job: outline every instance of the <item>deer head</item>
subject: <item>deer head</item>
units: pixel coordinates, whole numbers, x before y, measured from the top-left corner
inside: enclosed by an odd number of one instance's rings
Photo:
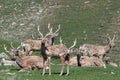
[[[13,46],[11,41],[11,46],[10,50],[7,50],[7,48],[4,44],[4,50],[8,53],[10,54],[12,60],[15,60],[15,57],[18,56],[21,51],[19,49],[21,45],[16,48],[14,47]],[[22,53],[23,53],[23,52],[22,51]]]
[[[115,47],[115,34],[111,40],[110,35],[107,39],[108,45],[111,47],[109,48]]]

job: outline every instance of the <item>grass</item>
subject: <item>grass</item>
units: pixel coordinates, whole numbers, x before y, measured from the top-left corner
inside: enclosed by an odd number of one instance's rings
[[[106,55],[111,57],[111,61],[118,62],[116,63],[120,64],[119,43],[120,45],[119,36],[118,36],[120,33],[119,20],[120,5],[119,0],[66,0],[43,0],[47,2],[44,2],[41,0],[0,0],[0,37],[1,35],[0,42],[0,52],[4,52],[3,45],[4,43],[8,48],[9,50],[10,46],[10,42],[13,42],[13,45],[16,47],[20,45],[20,42],[26,39],[31,38],[31,34],[34,33],[36,39],[38,35],[37,30],[37,25],[40,25],[41,29],[41,32],[45,33],[48,31],[47,26],[48,23],[51,23],[53,29],[56,29],[59,23],[61,26],[61,28],[58,36],[55,41],[55,45],[59,43],[59,37],[61,36],[63,40],[63,44],[64,42],[68,47],[72,45],[75,38],[77,38],[77,43],[76,48],[79,48],[79,46],[85,43],[98,44],[105,45],[106,41],[107,33],[109,33],[111,37],[115,34],[116,34],[118,39],[116,41],[116,47],[112,49],[110,53]],[[50,77],[47,73],[45,76],[41,76],[41,74],[42,70],[37,70],[26,72],[17,72],[21,69],[17,67],[10,67],[0,66],[0,80],[54,80],[104,80],[118,80],[120,79],[119,72],[120,68],[111,67],[109,64],[106,69],[100,68],[87,68],[75,67],[71,66],[70,69],[70,75],[68,76],[63,75],[62,77],[59,76],[60,68],[60,66],[55,65],[53,66],[52,67],[52,74]],[[54,59],[53,63],[59,64],[59,61]],[[43,9],[43,11],[40,15],[38,14],[40,9]],[[35,52],[35,54],[39,55],[39,52]],[[13,23],[17,23],[13,25],[10,24]],[[8,69],[11,71],[4,71]],[[25,25],[20,25],[23,24]],[[8,74],[11,73],[13,74]]]
[[[2,73],[1,71],[0,78],[0,79],[5,80],[10,80],[10,78],[15,78],[11,80],[34,80],[32,79],[39,80],[47,80],[45,79],[54,80],[52,79],[57,80],[80,80],[78,79],[87,80],[102,80],[100,79],[105,80],[118,80],[120,79],[119,76],[120,72],[119,71],[120,68],[118,68],[112,67],[108,65],[106,69],[102,68],[98,68],[92,67],[91,68],[85,67],[75,67],[71,66],[70,68],[70,72],[71,72],[69,76],[64,76],[66,75],[60,76],[59,77],[60,66],[57,66],[57,69],[56,66],[52,66],[52,75],[50,76],[49,77],[48,72],[44,75],[46,76],[42,76],[41,74],[42,70],[37,70],[26,72],[18,72],[19,68],[13,67],[1,67],[0,68],[2,68],[2,70],[4,69],[8,69],[8,68],[11,70],[8,72],[4,72]],[[10,73],[12,74],[9,74]]]

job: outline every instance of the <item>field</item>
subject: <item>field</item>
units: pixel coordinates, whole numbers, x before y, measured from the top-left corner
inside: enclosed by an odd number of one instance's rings
[[[10,46],[10,42],[13,42],[13,45],[16,47],[20,45],[21,41],[32,38],[31,36],[33,33],[36,40],[39,36],[39,35],[37,31],[37,27],[39,24],[40,28],[40,31],[45,35],[47,31],[48,33],[47,24],[50,23],[54,30],[55,30],[60,23],[61,27],[61,30],[60,28],[59,34],[55,41],[55,44],[59,44],[59,37],[61,37],[66,45],[68,47],[72,45],[74,39],[77,38],[77,43],[76,48],[79,48],[79,46],[85,43],[98,44],[102,45],[106,45],[106,39],[108,36],[113,37],[114,33],[116,35],[116,39],[115,42],[116,46],[112,49],[111,49],[110,53],[105,56],[109,56],[111,61],[116,63],[120,66],[120,45],[119,47],[120,41],[120,36],[119,38],[120,30],[120,1],[118,0],[0,0],[0,53],[4,52],[3,45],[4,43],[8,48],[9,50]],[[26,72],[17,72],[21,69],[18,67],[14,67],[12,66],[8,67],[4,66],[0,66],[0,80],[54,80],[104,80],[119,80],[120,78],[119,73],[120,75],[120,67],[113,67],[109,65],[108,64],[106,69],[102,68],[98,68],[94,67],[90,68],[78,67],[71,66],[70,69],[70,75],[68,76],[63,75],[62,77],[59,76],[60,68],[61,67],[57,65],[53,65],[52,68],[52,74],[50,77],[47,73],[45,76],[41,76],[41,74],[42,70],[37,70]],[[59,64],[59,60],[53,59],[53,63]],[[40,55],[39,51],[32,54]]]
[[[108,65],[106,69],[100,68],[87,68],[83,67],[85,68],[77,67],[70,67],[70,75],[68,76],[62,75],[64,76],[59,76],[60,66],[52,66],[52,75],[50,76],[47,74],[44,76],[41,75],[41,71],[42,73],[41,69],[40,71],[38,70],[26,72],[18,72],[19,69],[14,67],[2,67],[1,73],[0,76],[0,80],[22,80],[20,79],[25,80],[47,80],[45,79],[50,80],[54,80],[52,79],[57,80],[119,80],[120,78],[120,71],[119,73],[120,68],[116,68],[109,66]],[[4,73],[4,69],[10,69],[10,71],[6,70]]]

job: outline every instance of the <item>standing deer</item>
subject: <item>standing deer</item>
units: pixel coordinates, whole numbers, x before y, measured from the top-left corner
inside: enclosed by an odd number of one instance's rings
[[[26,40],[21,43],[23,48],[25,52],[25,55],[29,55],[30,51],[34,50],[38,50],[42,48],[41,47],[40,44],[41,46],[41,41],[43,37],[43,34],[39,31],[39,27],[38,25],[38,29],[37,29],[39,33],[41,36],[42,37],[38,40],[34,40],[30,39]],[[60,25],[59,25],[57,30],[53,33],[52,30],[52,28],[50,28],[50,24],[48,24],[49,34],[48,32],[44,38],[46,39],[45,45],[47,46],[52,45],[53,45],[54,41],[54,39],[57,35],[58,37],[58,32],[60,29]],[[50,36],[50,39],[49,39],[45,37]]]
[[[80,52],[84,54],[83,55],[85,54],[86,56],[86,52],[88,56],[95,56],[93,55],[98,56],[98,59],[99,57],[102,61],[103,56],[111,50],[111,47],[112,49],[115,45],[114,41],[115,39],[115,34],[114,37],[111,39],[109,36],[107,39],[108,44],[104,46],[100,45],[87,44],[83,44],[83,45],[79,47]]]
[[[62,41],[60,38],[60,44],[51,46],[47,46],[46,48],[45,43],[45,42],[46,41],[42,40],[41,49],[41,53],[43,57],[44,61],[43,59],[43,66],[44,66],[42,75],[46,74],[45,73],[46,60],[47,62],[48,60],[49,68],[49,75],[51,75],[51,64],[50,66],[51,57],[56,56],[54,57],[59,57],[61,61],[62,66],[60,74],[60,76],[63,75],[64,67],[65,63],[67,66],[67,74],[65,75],[69,75],[69,58],[70,54],[69,54],[71,49],[76,45],[76,40],[75,40],[73,45],[69,48],[67,48],[63,43],[62,45]]]

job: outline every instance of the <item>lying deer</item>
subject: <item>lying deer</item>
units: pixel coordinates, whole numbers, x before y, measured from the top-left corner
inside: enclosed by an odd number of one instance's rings
[[[41,41],[43,37],[43,34],[40,32],[39,27],[38,25],[38,29],[37,29],[41,37],[39,40],[37,40],[29,39],[22,42],[21,44],[25,52],[25,55],[29,55],[30,51],[36,50],[40,50],[41,48],[40,44],[41,46]],[[54,32],[53,32],[51,27],[50,29],[50,24],[48,24],[49,34],[48,32],[44,38],[46,39],[46,43],[45,44],[46,46],[53,45],[55,37],[58,36],[58,32],[60,29],[60,25],[59,25],[57,30]],[[45,37],[50,36],[50,39],[49,39]]]
[[[95,56],[93,55],[100,57],[98,58],[102,59],[104,55],[110,51],[112,47],[113,48],[115,45],[114,41],[115,39],[115,34],[114,37],[111,39],[109,36],[107,39],[108,44],[104,46],[100,45],[88,44],[83,44],[83,45],[79,47],[80,52],[84,54],[83,55],[87,53],[88,56]]]
[[[91,66],[102,67],[106,68],[106,67],[103,61],[97,57],[93,57],[83,56],[81,55],[79,50],[77,48],[75,52],[77,55],[77,56],[70,58],[70,65],[78,66],[85,67],[83,66],[90,67]]]
[[[7,54],[3,52],[0,54],[1,62],[1,64],[5,66],[17,66],[16,62],[14,61],[9,60],[9,58]]]
[[[96,57],[92,56],[94,57],[82,56],[81,55],[80,61],[81,67],[89,67],[94,66],[92,67],[96,66],[98,67],[102,67],[106,68],[106,66],[104,62],[100,59]]]
[[[2,65],[7,66],[17,66],[16,62],[11,60],[7,60],[4,58],[2,58],[1,63]]]
[[[28,70],[37,69],[35,68],[43,69],[43,58],[39,56],[28,56],[24,55],[24,52],[18,49],[14,49],[16,48],[10,50],[9,52],[5,46],[4,47],[5,51],[9,53],[11,55],[11,59],[14,60],[15,63],[21,68],[22,68],[22,71]],[[45,69],[49,68],[47,67],[47,65]]]
[[[60,74],[60,76],[63,75],[64,67],[65,63],[67,67],[67,74],[65,75],[69,75],[69,58],[70,54],[68,53],[70,53],[70,49],[72,49],[76,44],[76,40],[75,40],[73,45],[69,48],[67,48],[63,43],[62,45],[62,40],[60,40],[60,42],[61,44],[51,46],[47,46],[46,48],[45,43],[45,42],[46,41],[42,40],[41,49],[41,53],[43,57],[44,61],[43,64],[44,66],[42,75],[46,74],[45,73],[45,68],[47,59],[48,59],[49,69],[49,75],[51,75],[51,64],[50,66],[51,57],[56,56],[54,57],[59,57],[61,61],[62,66]]]
[[[110,57],[105,57],[105,63],[108,64],[109,64],[114,67],[118,67],[118,64],[114,62],[112,62],[110,61]]]

